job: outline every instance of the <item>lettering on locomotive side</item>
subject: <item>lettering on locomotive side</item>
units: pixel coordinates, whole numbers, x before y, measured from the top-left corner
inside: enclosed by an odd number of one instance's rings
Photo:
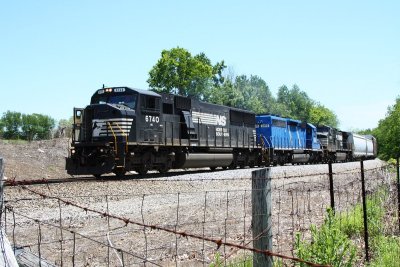
[[[216,115],[217,125],[224,126],[226,126],[226,117],[222,115],[223,116],[219,115]]]
[[[159,123],[160,119],[159,116],[157,116],[145,115],[145,122],[154,123]]]
[[[220,136],[229,137],[229,132],[227,128],[217,127],[219,128],[215,128],[216,134],[216,136]]]
[[[194,123],[199,123],[211,125],[222,126],[226,126],[227,120],[226,116],[224,115],[220,115],[205,113],[193,111],[192,114],[192,118]]]

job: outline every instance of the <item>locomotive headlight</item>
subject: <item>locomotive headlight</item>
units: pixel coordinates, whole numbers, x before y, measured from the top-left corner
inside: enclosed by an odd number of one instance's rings
[[[102,149],[100,149],[100,152],[103,153],[105,151]]]
[[[75,154],[75,150],[73,148],[71,151],[71,154]]]

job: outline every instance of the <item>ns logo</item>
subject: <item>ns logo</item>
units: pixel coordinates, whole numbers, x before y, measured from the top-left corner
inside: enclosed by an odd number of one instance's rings
[[[222,126],[226,126],[226,116],[222,115],[216,115],[216,121],[217,125]]]

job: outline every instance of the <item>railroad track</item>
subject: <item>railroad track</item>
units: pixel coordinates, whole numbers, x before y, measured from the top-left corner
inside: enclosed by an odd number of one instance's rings
[[[62,183],[79,182],[86,181],[90,181],[97,180],[93,177],[89,176],[85,177],[74,177],[62,178],[46,179],[42,179],[22,180],[5,180],[3,185],[8,187],[10,186],[29,185],[50,184]]]
[[[208,169],[203,169],[199,170],[174,170],[167,173],[162,174],[155,172],[144,175],[140,175],[135,173],[128,173],[123,177],[118,177],[114,175],[105,175],[100,178],[96,178],[90,175],[88,176],[67,177],[61,178],[41,179],[19,180],[10,179],[4,181],[4,186],[10,187],[22,185],[32,185],[55,184],[64,183],[87,182],[91,182],[96,181],[100,182],[109,181],[115,181],[138,180],[165,178],[172,177],[180,175],[191,174],[207,173],[223,171],[224,170],[216,170],[212,171]]]

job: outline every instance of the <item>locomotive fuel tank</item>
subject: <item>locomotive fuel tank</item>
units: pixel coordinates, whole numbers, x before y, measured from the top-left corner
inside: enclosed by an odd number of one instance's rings
[[[233,158],[233,154],[231,153],[218,154],[200,153],[193,153],[185,155],[185,159],[182,168],[188,168],[217,167],[227,167],[232,164]]]

